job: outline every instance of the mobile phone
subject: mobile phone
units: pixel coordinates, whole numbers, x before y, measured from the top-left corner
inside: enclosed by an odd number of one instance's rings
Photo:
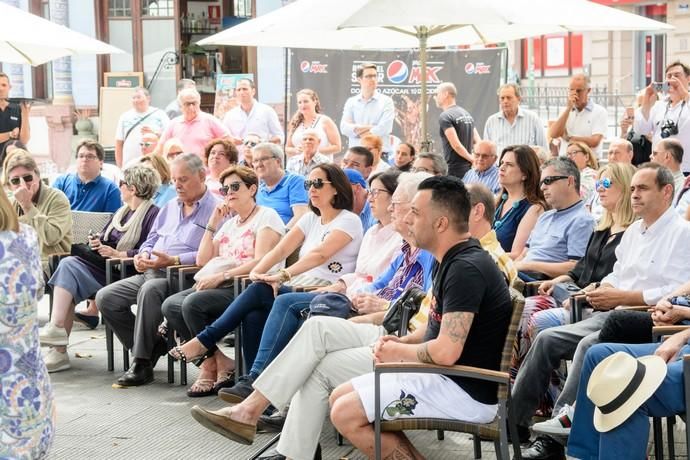
[[[629,119],[633,119],[634,117],[634,107],[626,107],[625,110],[625,118]]]
[[[669,87],[669,83],[666,81],[662,82],[653,82],[652,84],[655,91],[664,93],[668,92]]]

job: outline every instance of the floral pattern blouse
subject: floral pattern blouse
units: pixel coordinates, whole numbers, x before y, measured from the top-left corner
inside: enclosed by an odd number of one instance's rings
[[[44,283],[40,260],[38,236],[31,227],[21,224],[20,232],[0,231],[0,458],[39,459],[45,457],[52,442],[55,424],[52,388],[40,350],[38,333],[37,302],[43,294]]]

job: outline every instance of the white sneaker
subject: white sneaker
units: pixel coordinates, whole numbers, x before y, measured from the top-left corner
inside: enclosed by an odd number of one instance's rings
[[[66,346],[69,342],[69,338],[65,329],[56,326],[52,323],[48,321],[39,331],[39,337],[41,345],[54,346]]]
[[[537,423],[532,426],[532,430],[536,433],[548,434],[558,436],[569,436],[570,430],[572,425],[572,421],[574,413],[574,407],[565,404],[558,414],[554,417],[552,419]]]
[[[66,352],[63,353],[58,351],[54,348],[51,348],[44,358],[44,362],[49,373],[52,373],[66,370],[71,367],[68,353]]]

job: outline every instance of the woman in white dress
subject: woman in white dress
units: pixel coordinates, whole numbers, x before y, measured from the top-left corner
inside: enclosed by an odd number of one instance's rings
[[[297,94],[297,100],[298,110],[292,118],[289,124],[286,145],[286,152],[289,157],[302,153],[302,135],[305,129],[313,129],[319,132],[320,136],[320,144],[318,152],[331,157],[342,150],[341,137],[336,124],[330,117],[321,113],[321,109],[319,99],[317,93],[310,89],[302,89]]]

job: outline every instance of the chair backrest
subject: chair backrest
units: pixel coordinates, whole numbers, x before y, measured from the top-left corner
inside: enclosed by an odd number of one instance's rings
[[[512,354],[525,302],[523,295],[511,287],[510,292],[512,304],[512,315],[504,345],[500,367],[500,371],[508,373],[510,372]],[[499,400],[505,400],[508,396],[508,385],[499,385],[498,394]]]
[[[96,212],[72,211],[72,217],[73,225],[72,229],[73,241],[72,239],[73,244],[83,243],[87,243],[89,231],[91,230],[95,233],[99,233],[103,231],[105,226],[113,215],[113,213],[105,212]]]

